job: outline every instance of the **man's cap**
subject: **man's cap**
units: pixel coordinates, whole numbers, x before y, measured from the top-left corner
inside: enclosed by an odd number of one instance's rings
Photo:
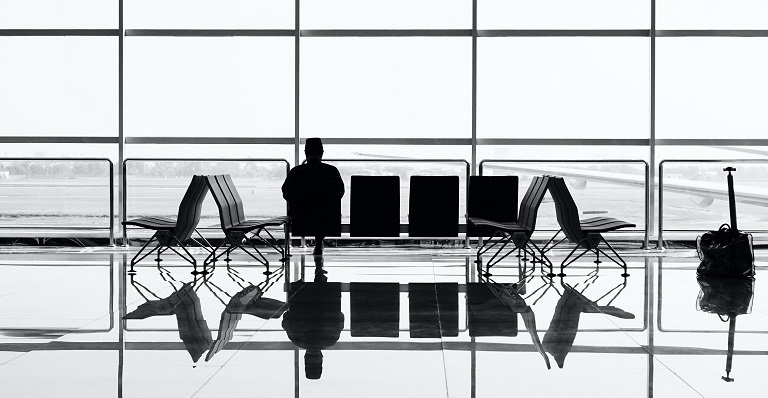
[[[323,146],[322,142],[320,138],[307,138],[305,144],[305,154],[319,154],[323,152]]]

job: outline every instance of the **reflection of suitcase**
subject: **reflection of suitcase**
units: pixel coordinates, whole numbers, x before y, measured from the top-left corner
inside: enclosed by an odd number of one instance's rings
[[[699,276],[697,280],[701,289],[697,301],[697,310],[717,314],[723,322],[729,322],[728,349],[726,361],[726,375],[721,377],[727,383],[735,380],[729,376],[732,369],[735,333],[735,324],[737,315],[750,314],[752,305],[754,284],[753,278],[716,278]]]
[[[738,231],[737,224],[732,171],[736,171],[733,167],[728,167],[723,170],[727,172],[730,218],[730,225],[724,224],[716,231],[710,231],[697,238],[697,250],[701,262],[697,270],[697,274],[703,276],[726,277],[741,277],[754,275],[754,255],[752,245],[752,236]]]

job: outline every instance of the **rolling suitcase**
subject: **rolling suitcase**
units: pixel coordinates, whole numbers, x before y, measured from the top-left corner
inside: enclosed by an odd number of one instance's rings
[[[720,277],[754,277],[754,255],[751,235],[739,231],[737,225],[734,188],[732,172],[736,169],[732,167],[727,167],[723,170],[727,172],[730,219],[730,224],[724,224],[716,231],[707,232],[697,238],[697,251],[701,262],[696,273],[701,276]]]

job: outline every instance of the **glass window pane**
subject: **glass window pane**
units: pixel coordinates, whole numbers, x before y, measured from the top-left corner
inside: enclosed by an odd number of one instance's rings
[[[630,233],[638,237],[643,234],[645,223],[645,164],[638,162],[601,162],[594,159],[616,159],[610,152],[647,153],[647,149],[628,147],[607,147],[603,150],[592,147],[570,147],[571,152],[589,152],[591,156],[585,157],[588,162],[581,163],[567,162],[523,162],[484,161],[482,175],[519,175],[519,198],[523,197],[534,176],[543,174],[562,176],[567,183],[577,205],[582,219],[597,216],[613,217],[636,224],[635,228],[624,229],[620,233]],[[555,208],[549,203],[539,209],[537,220],[537,230],[559,230]],[[545,153],[551,151],[553,147],[525,147],[526,152]],[[536,155],[525,156],[524,160],[539,160]],[[577,156],[562,156],[558,159],[573,159]],[[524,159],[517,156],[513,159]],[[642,157],[638,156],[633,161]]]
[[[728,222],[729,209],[726,174],[722,169],[727,166],[734,166],[737,170],[735,175],[738,228],[745,231],[765,231],[765,221],[768,217],[768,209],[765,205],[765,199],[768,195],[765,183],[765,177],[768,170],[768,159],[762,162],[735,163],[729,162],[718,163],[680,162],[669,162],[664,164],[663,218],[664,238],[671,239],[678,238],[693,239],[703,231],[715,229],[724,222]],[[712,151],[707,148],[702,148],[700,159],[707,160]],[[722,151],[721,155],[730,156],[729,159],[745,157],[754,159],[758,156],[729,155]],[[678,148],[669,147],[666,152],[671,152]]]
[[[130,160],[126,162],[127,219],[145,216],[158,216],[176,218],[181,200],[193,175],[230,174],[237,190],[243,201],[243,208],[248,219],[260,219],[286,215],[286,201],[282,197],[281,187],[288,171],[287,164],[278,161],[246,160],[235,160],[232,156],[222,160],[208,161],[172,161]],[[199,228],[208,229],[220,229],[220,219],[216,202],[209,196],[203,203]],[[151,231],[131,228],[130,237],[151,235]]]
[[[303,0],[301,4],[301,29],[470,29],[472,25],[472,0]]]
[[[478,0],[478,28],[483,29],[641,29],[650,27],[650,14],[649,1],[645,0],[542,0],[536,1],[514,0]]]
[[[0,53],[2,57],[0,64],[0,135],[55,136],[118,136],[118,39],[114,37],[0,37]]]
[[[478,42],[478,94],[477,133],[480,138],[649,138],[649,43],[647,38],[540,38],[481,38]]]
[[[131,0],[125,2],[124,10],[125,14],[125,26],[130,29],[263,29],[295,29],[295,1],[280,0],[264,1],[242,0],[228,0],[224,2],[211,0]]]
[[[246,144],[132,144],[129,137],[125,150],[126,158],[192,158],[196,159],[219,158],[269,158],[284,159],[293,165],[294,161],[294,145],[276,145],[264,144],[258,145]]]
[[[7,29],[63,29],[67,28],[88,29],[118,29],[119,2],[115,0],[2,0],[0,4],[0,28]]]
[[[765,138],[768,130],[768,98],[765,94],[768,89],[768,38],[661,38],[657,39],[656,95],[657,138]]]
[[[293,38],[265,38],[251,37],[229,38],[182,38],[130,37],[126,39],[125,64],[125,130],[127,136],[252,136],[263,137],[294,136],[294,89],[295,73]]]
[[[367,137],[422,137],[471,138],[471,38],[414,38],[308,38],[301,42],[301,130],[303,136],[356,138]]]
[[[94,232],[95,236],[108,237],[110,206],[110,170],[108,161],[38,160],[27,160],[0,161],[0,189],[3,193],[3,208],[0,217],[0,226],[27,227],[31,225],[42,225],[58,227],[89,227],[103,230],[99,233]]]
[[[727,0],[666,0],[657,2],[657,29],[768,29],[768,2],[761,0],[741,0],[737,1]]]

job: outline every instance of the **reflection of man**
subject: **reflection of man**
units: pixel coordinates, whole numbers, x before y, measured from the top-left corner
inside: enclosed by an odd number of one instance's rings
[[[282,187],[283,197],[288,203],[288,215],[292,217],[292,230],[295,235],[302,236],[315,236],[316,242],[314,254],[322,254],[324,236],[340,236],[341,209],[340,200],[344,194],[344,185],[338,170],[335,166],[322,163],[323,149],[322,141],[318,138],[307,138],[305,146],[306,163],[295,167],[290,170]]]
[[[344,325],[344,316],[341,310],[341,284],[328,282],[323,267],[322,257],[314,256],[316,265],[314,282],[291,282],[290,292],[292,296],[288,299],[289,309],[283,316],[282,326],[293,343],[302,348],[306,349],[305,357],[305,374],[308,379],[320,379],[322,372],[323,355],[321,350],[334,345],[338,340]]]

